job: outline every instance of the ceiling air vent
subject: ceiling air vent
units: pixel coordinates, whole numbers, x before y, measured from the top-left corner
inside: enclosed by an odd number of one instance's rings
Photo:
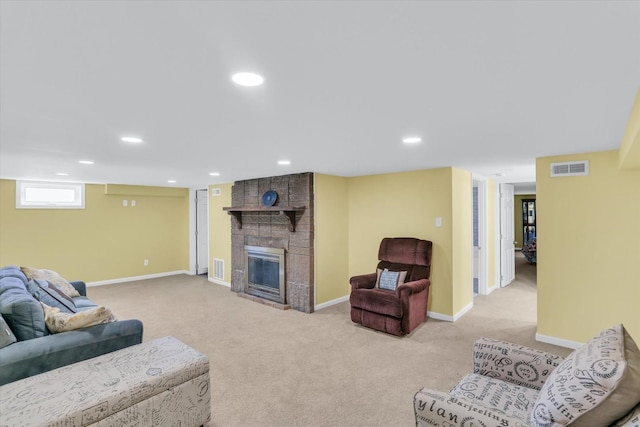
[[[551,177],[574,176],[584,176],[589,174],[589,161],[572,161],[574,162],[569,162],[551,163]]]

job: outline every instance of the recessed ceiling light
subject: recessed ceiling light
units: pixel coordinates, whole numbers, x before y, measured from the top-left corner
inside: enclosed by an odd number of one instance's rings
[[[422,141],[423,140],[419,137],[407,137],[402,140],[404,141],[402,142],[411,144],[414,143],[418,143]]]
[[[178,181],[174,180],[168,180],[168,183],[175,183]]]
[[[62,172],[59,172],[54,175],[61,176],[67,176],[70,174]]]
[[[88,160],[82,160],[78,161],[78,163],[88,165],[93,165],[94,163],[94,161]]]
[[[287,160],[281,160],[277,162],[279,163],[277,164],[282,165],[290,165],[291,162]]]
[[[237,84],[244,86],[256,86],[260,85],[264,82],[264,78],[258,74],[246,72],[240,72],[242,73],[237,73],[232,76],[232,80]]]
[[[122,141],[132,143],[142,143],[143,141],[141,138],[129,136],[128,136],[120,138]]]
[[[212,172],[208,174],[211,176],[220,176],[220,173],[216,172]]]

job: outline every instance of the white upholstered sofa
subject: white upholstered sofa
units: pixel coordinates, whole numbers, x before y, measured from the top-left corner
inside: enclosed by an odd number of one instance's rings
[[[547,427],[573,426],[596,427],[640,427],[640,350],[622,324],[604,331],[564,358],[552,354],[506,342],[482,338],[475,342],[473,351],[474,371],[460,380],[449,393],[422,388],[414,397],[414,410],[417,427],[438,426],[446,427],[461,426],[524,426]]]

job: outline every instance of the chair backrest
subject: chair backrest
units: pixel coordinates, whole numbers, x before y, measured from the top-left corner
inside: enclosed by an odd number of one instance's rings
[[[384,238],[380,245],[378,256],[379,262],[377,268],[382,269],[386,268],[392,271],[407,271],[406,282],[422,279],[428,279],[430,275],[432,248],[432,242],[430,241],[413,238]]]

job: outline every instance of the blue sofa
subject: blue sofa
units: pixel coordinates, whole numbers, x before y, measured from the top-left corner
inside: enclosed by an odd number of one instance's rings
[[[0,325],[2,325],[2,348],[0,348],[0,385],[8,383],[140,343],[142,342],[143,330],[142,322],[134,319],[101,324],[71,331],[53,334],[49,333],[45,323],[44,311],[40,303],[32,294],[33,285],[19,267],[9,266],[0,269]],[[72,299],[78,312],[96,306],[86,295],[86,286],[83,281],[70,282],[80,295]]]

